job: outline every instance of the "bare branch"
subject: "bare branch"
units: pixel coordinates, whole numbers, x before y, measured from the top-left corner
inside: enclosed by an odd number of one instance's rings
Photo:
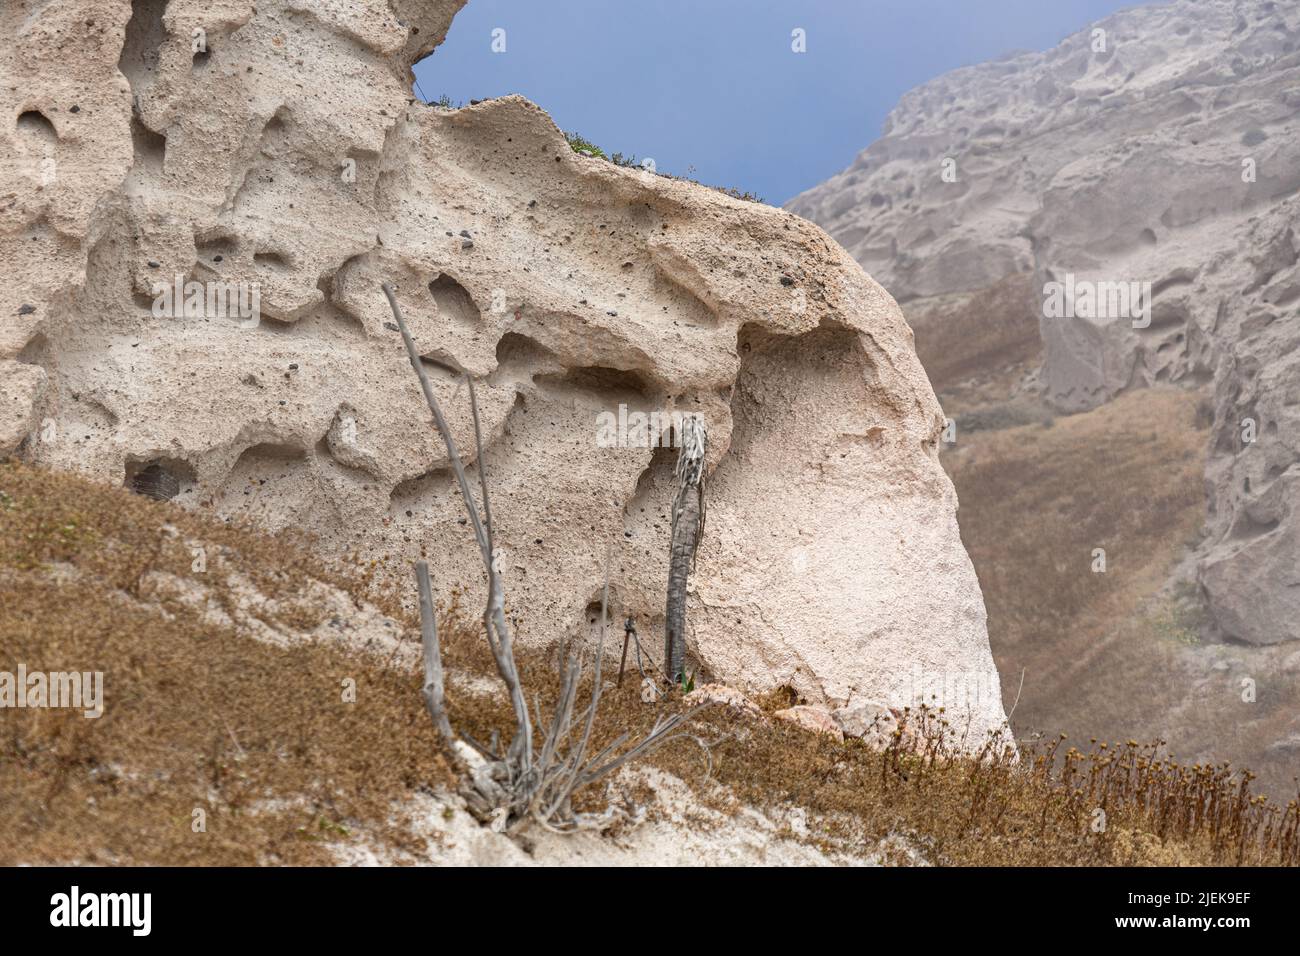
[[[507,688],[516,718],[516,732],[509,749],[510,756],[522,758],[525,770],[532,765],[532,727],[513,656],[512,642],[504,614],[504,601],[498,573],[493,560],[491,537],[481,518],[469,486],[467,475],[446,419],[434,394],[421,358],[402,315],[391,283],[384,282],[382,286],[407,350],[408,356],[448,452],[449,459],[460,488],[467,512],[482,554],[488,579],[488,602],[485,611],[485,623],[488,639],[501,677]],[[486,485],[483,473],[481,433],[477,405],[470,376],[464,373],[470,388],[477,453],[480,457],[479,468],[485,495]]]
[[[422,643],[424,655],[424,684],[422,690],[427,709],[436,729],[449,748],[456,740],[445,708],[444,693],[444,677],[427,562],[420,561],[415,564],[420,610]]]
[[[446,447],[449,459],[461,490],[472,527],[486,561],[490,564],[491,556],[488,550],[486,533],[481,521],[476,504],[469,489],[468,480],[456,445],[423,366],[422,358],[404,321],[391,283],[385,282],[382,286],[404,342],[412,366],[416,374],[440,435]]]

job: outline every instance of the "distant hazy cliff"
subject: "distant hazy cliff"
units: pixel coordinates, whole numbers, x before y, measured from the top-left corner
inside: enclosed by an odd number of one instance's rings
[[[842,173],[790,201],[788,208],[821,224],[898,299],[915,325],[958,292],[971,307],[996,300],[1004,309],[1006,281],[1023,278],[1011,307],[1039,322],[1043,360],[1039,381],[1049,402],[1065,409],[1088,409],[1124,391],[1163,382],[1213,386],[1215,423],[1207,470],[1210,533],[1199,554],[1199,577],[1224,637],[1260,645],[1300,639],[1300,588],[1295,587],[1300,543],[1300,236],[1300,5],[1256,0],[1184,0],[1126,11],[1096,23],[1046,52],[1023,54],[951,72],[904,95],[877,139]],[[1044,288],[1068,275],[1084,282],[1140,282],[1151,290],[1150,324],[1130,318],[1043,318]]]

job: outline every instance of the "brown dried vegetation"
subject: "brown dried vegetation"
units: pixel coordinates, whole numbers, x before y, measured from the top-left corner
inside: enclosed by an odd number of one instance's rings
[[[329,862],[331,848],[361,839],[424,856],[427,841],[401,809],[418,793],[453,790],[453,777],[421,702],[417,623],[395,595],[376,592],[368,568],[328,566],[312,557],[310,541],[273,538],[77,478],[10,463],[0,467],[0,670],[103,670],[106,712],[97,720],[58,710],[0,710],[0,863],[232,864]],[[711,773],[699,748],[686,742],[657,751],[647,762],[686,780],[704,805],[730,813],[747,804],[780,813],[793,805],[808,809],[809,839],[836,853],[883,855],[887,861],[971,864],[1297,863],[1297,808],[1278,808],[1250,796],[1248,779],[1223,768],[1181,768],[1136,745],[1063,756],[1057,746],[1013,760],[990,752],[977,761],[946,752],[938,743],[939,714],[926,717],[933,727],[922,754],[874,753],[856,741],[839,744],[778,722],[748,723],[717,707],[693,719],[698,736],[713,740]],[[282,626],[327,633],[331,622],[303,596],[310,580],[326,582],[395,616],[405,629],[397,649],[350,647],[323,635],[282,646],[256,641],[154,588],[155,572],[190,576],[194,540],[209,550],[204,581],[220,602],[240,600],[221,583],[235,570],[293,612]],[[451,720],[481,740],[510,732],[514,719],[506,698],[465,693],[456,675],[489,676],[495,665],[476,624],[461,625],[454,598],[441,618]],[[656,707],[642,703],[634,682],[605,690],[595,747],[625,732],[644,733],[664,707],[681,706],[675,695]],[[554,706],[556,653],[529,649],[518,654],[522,679],[539,691],[543,711]],[[791,695],[778,689],[762,698],[767,711],[790,705]],[[206,811],[206,833],[192,832],[194,809]],[[343,679],[356,681],[356,703],[343,701]],[[596,810],[606,795],[592,791],[579,809]]]

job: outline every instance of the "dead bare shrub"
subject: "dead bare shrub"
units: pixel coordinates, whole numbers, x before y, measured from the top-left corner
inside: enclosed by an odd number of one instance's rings
[[[508,832],[532,821],[552,830],[606,829],[624,814],[613,804],[597,815],[574,810],[574,795],[633,760],[674,739],[692,736],[679,730],[701,707],[660,717],[648,733],[629,746],[630,734],[622,735],[593,754],[590,748],[602,690],[602,668],[608,613],[609,569],[608,552],[597,649],[587,707],[577,709],[582,667],[577,641],[569,645],[562,668],[559,698],[549,724],[543,721],[538,704],[531,714],[514,656],[513,639],[504,611],[504,591],[496,565],[491,506],[474,380],[461,366],[446,366],[464,378],[470,400],[480,483],[481,515],[455,442],[423,366],[423,360],[404,321],[391,284],[382,286],[455,474],[484,565],[488,583],[487,601],[483,616],[484,632],[514,714],[513,736],[504,752],[495,741],[484,743],[452,728],[445,706],[444,676],[427,564],[419,561],[416,571],[421,607],[421,629],[425,663],[424,700],[435,725],[449,747],[461,756],[468,773],[461,790],[476,817]]]

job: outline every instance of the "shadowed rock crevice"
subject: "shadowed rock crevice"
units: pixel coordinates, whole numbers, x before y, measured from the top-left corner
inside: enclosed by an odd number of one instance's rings
[[[166,38],[167,34],[163,19],[168,0],[131,0],[131,17],[127,22],[124,42],[118,62],[118,68],[126,78],[137,95],[153,82],[157,75],[160,60],[159,51]]]
[[[470,295],[450,274],[442,273],[429,283],[428,288],[440,314],[448,321],[471,327],[477,327],[481,320],[481,314]]]
[[[161,457],[136,458],[128,458],[125,469],[125,486],[135,492],[160,501],[173,499],[183,491],[190,490],[195,482],[195,471],[185,460]]]
[[[23,112],[18,116],[15,129],[19,136],[27,139],[31,145],[42,147],[49,147],[57,143],[59,137],[53,124],[45,114],[37,109],[31,109]]]
[[[619,369],[597,366],[568,368],[561,374],[544,374],[536,378],[537,384],[552,392],[582,392],[608,396],[611,400],[634,400],[641,406],[652,400],[658,392],[646,379],[643,373],[634,369]]]
[[[142,173],[156,177],[162,175],[165,167],[166,143],[166,136],[148,128],[138,116],[133,116],[131,126],[133,150],[136,164]]]

